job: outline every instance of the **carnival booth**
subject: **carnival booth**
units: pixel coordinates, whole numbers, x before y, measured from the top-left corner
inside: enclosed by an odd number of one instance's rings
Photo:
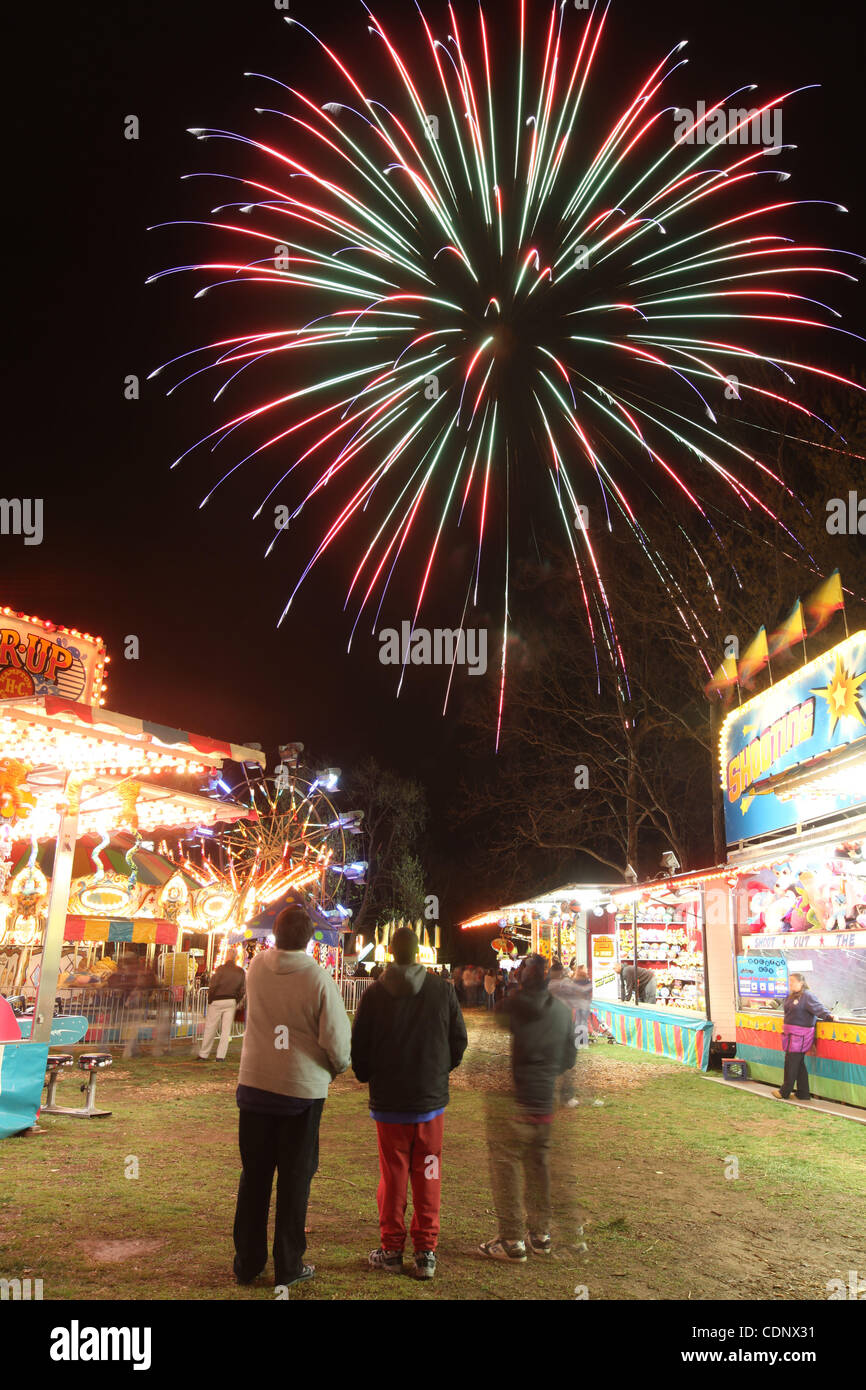
[[[11,933],[19,945],[40,942],[41,965],[32,1019],[18,1023],[23,1040],[5,1040],[0,1047],[0,1139],[32,1126],[38,1109],[50,1044],[55,1041],[74,1042],[71,1019],[53,1022],[78,836],[96,832],[107,846],[113,832],[128,830],[136,842],[151,832],[237,820],[250,814],[244,806],[199,796],[176,782],[222,766],[226,760],[264,762],[261,752],[104,710],[103,675],[107,659],[100,639],[3,609],[0,618],[0,929],[5,939]],[[41,842],[55,841],[50,885],[36,863]],[[23,839],[32,845],[28,863],[11,878],[13,844]],[[88,1019],[75,1020],[83,1037]]]
[[[506,952],[519,945],[565,964],[587,965],[593,987],[593,1015],[600,1028],[620,1042],[706,1070],[713,1040],[723,1037],[710,1018],[710,989],[725,1038],[733,1050],[735,1007],[730,928],[728,868],[715,868],[700,874],[669,875],[653,883],[627,888],[620,885],[571,885],[539,897],[479,915],[462,924],[464,929],[499,926],[500,935],[493,944],[503,961]],[[638,971],[651,970],[655,978],[654,999],[626,999],[617,966],[634,967],[636,960]]]
[[[567,967],[573,962],[578,965],[588,965],[590,961],[590,943],[592,936],[605,930],[612,889],[606,885],[568,885],[529,900],[509,905],[479,914],[461,924],[463,930],[498,927],[499,934],[492,943],[503,965],[527,950],[540,954],[550,961],[556,958]]]
[[[734,1009],[730,941],[727,931],[728,869],[715,868],[700,874],[672,875],[638,887],[613,891],[615,915],[613,936],[594,940],[592,968],[594,1012],[621,1043],[707,1070],[713,1041],[723,1038],[717,1020],[724,1018],[729,1039],[733,1037]],[[717,921],[723,930],[712,931]]]
[[[732,893],[738,992],[736,1024],[737,1057],[748,1064],[750,1077],[779,1086],[783,1076],[782,1005],[792,971],[805,975],[807,986],[834,1017],[834,1022],[818,1024],[815,1050],[808,1060],[811,1090],[818,1097],[866,1107],[866,632],[859,632],[733,711],[725,719],[721,736],[721,764]]]

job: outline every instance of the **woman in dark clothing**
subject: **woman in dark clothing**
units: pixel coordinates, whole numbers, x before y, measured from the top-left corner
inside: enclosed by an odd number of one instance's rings
[[[797,1098],[802,1101],[811,1100],[806,1055],[813,1045],[815,1037],[815,1026],[817,1021],[832,1021],[832,1016],[808,989],[803,975],[795,973],[790,976],[790,992],[784,1002],[784,1019],[782,1041],[784,1056],[784,1078],[781,1088],[774,1090],[773,1095],[778,1098],[788,1099],[796,1085]]]

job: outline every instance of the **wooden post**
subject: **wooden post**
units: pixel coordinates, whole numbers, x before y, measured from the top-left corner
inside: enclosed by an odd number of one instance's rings
[[[50,1039],[72,875],[73,860],[78,831],[80,784],[68,774],[66,784],[67,804],[61,813],[59,825],[46,924],[43,939],[40,976],[31,1035],[31,1042],[48,1043]]]

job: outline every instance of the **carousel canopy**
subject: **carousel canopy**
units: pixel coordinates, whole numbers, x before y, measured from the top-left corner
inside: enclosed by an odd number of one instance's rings
[[[25,699],[0,700],[0,758],[12,757],[33,765],[62,766],[65,770],[130,772],[152,770],[159,766],[179,770],[196,770],[205,766],[220,766],[224,760],[265,764],[265,755],[258,750],[216,739],[53,696],[36,696]]]

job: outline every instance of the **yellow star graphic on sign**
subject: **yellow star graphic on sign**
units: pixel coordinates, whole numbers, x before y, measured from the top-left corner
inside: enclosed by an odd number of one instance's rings
[[[840,657],[837,654],[833,676],[826,687],[812,689],[810,693],[825,699],[828,703],[831,736],[837,724],[843,718],[851,718],[866,726],[866,718],[860,704],[861,692],[860,687],[866,679],[866,672],[859,675],[850,674],[845,668]]]

